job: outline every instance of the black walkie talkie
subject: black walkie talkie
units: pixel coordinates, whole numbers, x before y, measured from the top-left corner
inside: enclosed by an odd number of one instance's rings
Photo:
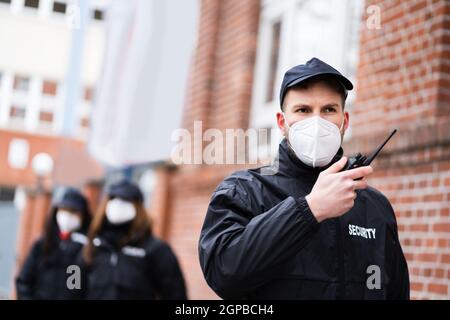
[[[394,129],[387,139],[369,156],[367,157],[359,153],[354,156],[350,157],[349,158],[346,164],[342,170],[341,171],[349,170],[352,169],[364,166],[368,166],[374,159],[378,154],[384,146],[392,137],[397,131],[397,129]]]

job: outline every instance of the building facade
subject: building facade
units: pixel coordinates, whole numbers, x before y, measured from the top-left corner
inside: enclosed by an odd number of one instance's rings
[[[11,290],[14,265],[22,259],[32,241],[39,235],[40,231],[37,227],[32,230],[21,226],[31,224],[33,220],[20,217],[20,212],[25,209],[26,199],[34,193],[38,180],[32,164],[34,156],[39,153],[47,153],[53,160],[54,165],[53,170],[42,182],[46,188],[62,185],[82,186],[87,179],[94,179],[102,176],[102,167],[90,158],[86,151],[85,142],[88,133],[90,108],[96,81],[100,72],[103,52],[104,29],[103,25],[104,11],[107,1],[90,1],[86,8],[86,28],[83,34],[84,40],[80,55],[74,55],[74,31],[79,30],[82,15],[76,2],[72,0],[0,0],[0,186],[0,231],[2,239],[0,249],[0,296],[7,296]],[[74,58],[81,62],[82,68],[78,72],[78,93],[69,101],[74,101],[73,106],[68,110],[69,92],[75,92],[73,76],[69,76],[70,66],[75,64]],[[69,121],[73,129],[68,133]],[[28,230],[19,235],[19,229]],[[39,211],[47,207],[35,207]],[[16,247],[16,237],[20,238]]]
[[[302,63],[314,55],[329,62],[351,78],[356,87],[351,93],[346,107],[350,114],[350,126],[344,141],[344,151],[347,156],[357,152],[368,153],[383,140],[393,128],[399,131],[373,164],[375,172],[369,179],[370,184],[384,193],[390,200],[396,213],[402,246],[409,265],[412,299],[450,299],[450,6],[447,0],[369,0],[365,1],[353,0],[201,0],[197,47],[192,65],[182,125],[193,135],[200,125],[200,142],[192,144],[193,153],[199,152],[201,158],[212,138],[203,132],[209,129],[224,133],[227,129],[266,129],[272,132],[268,141],[258,141],[256,146],[251,145],[244,151],[248,156],[257,148],[266,150],[266,158],[273,158],[280,135],[276,128],[275,113],[278,109],[278,90],[282,76],[289,67]],[[189,299],[213,299],[218,298],[205,282],[198,260],[198,239],[211,194],[222,179],[233,172],[256,164],[229,164],[197,162],[190,164],[177,163],[154,168],[156,183],[153,188],[150,209],[155,222],[155,232],[171,244],[179,258],[187,283]],[[32,210],[24,209],[24,215],[47,206],[35,196]],[[21,224],[22,230],[37,229],[36,224]],[[27,86],[18,78],[17,89]],[[12,88],[14,77],[9,76]]]
[[[277,93],[284,71],[315,56],[328,61],[350,77],[357,87],[349,98],[350,128],[344,143],[344,153],[369,152],[395,128],[399,130],[397,135],[373,164],[375,171],[368,183],[384,192],[393,205],[398,221],[402,245],[409,264],[412,299],[448,299],[450,295],[450,147],[449,117],[450,103],[450,47],[449,2],[444,0],[430,1],[316,1],[286,0],[278,1],[262,0],[230,1],[202,0],[198,45],[184,118],[184,127],[194,132],[194,121],[201,121],[203,130],[210,128],[221,130],[232,128],[275,128],[275,111],[278,107]],[[197,247],[199,235],[211,193],[220,181],[230,172],[247,167],[242,165],[217,165],[196,164],[177,166],[166,170],[159,181],[167,201],[165,207],[160,209],[163,235],[175,248],[187,277],[190,298],[218,298],[205,283],[199,264]],[[204,151],[205,144],[194,147]]]

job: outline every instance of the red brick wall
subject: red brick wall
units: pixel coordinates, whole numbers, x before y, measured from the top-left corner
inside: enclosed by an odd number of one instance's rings
[[[381,29],[369,29],[363,22],[360,43],[360,64],[358,70],[357,100],[350,121],[353,128],[353,137],[346,147],[346,151],[368,151],[383,139],[391,129],[398,127],[399,131],[375,164],[375,173],[370,183],[382,191],[391,200],[398,219],[401,240],[409,266],[413,298],[450,298],[450,106],[450,2],[444,0],[388,1],[376,0],[365,5],[379,5],[381,16]]]
[[[450,274],[450,104],[450,42],[449,3],[445,1],[379,1],[367,1],[366,6],[379,5],[381,16],[381,29],[369,29],[365,23],[367,16],[362,20],[360,46],[360,64],[358,70],[357,100],[351,115],[354,136],[345,145],[346,153],[371,151],[394,127],[400,130],[374,164],[376,172],[369,182],[386,194],[392,203],[398,218],[401,241],[409,264],[413,298],[450,298]],[[200,36],[184,120],[185,127],[192,129],[194,120],[202,120],[203,128],[247,128],[250,105],[250,98],[259,11],[258,1],[203,1],[200,28]],[[172,243],[180,258],[187,277],[190,298],[209,298],[215,296],[205,283],[198,264],[197,240],[211,192],[224,175],[239,168],[228,166],[182,166],[170,174],[170,197],[168,213],[170,217],[166,237]]]

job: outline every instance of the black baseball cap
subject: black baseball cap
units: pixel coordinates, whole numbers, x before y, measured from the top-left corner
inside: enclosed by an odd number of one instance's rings
[[[326,63],[315,57],[306,62],[306,64],[298,65],[288,70],[285,74],[282,83],[280,91],[280,108],[283,104],[284,98],[288,89],[291,87],[295,86],[304,81],[311,78],[322,75],[327,75],[334,76],[343,86],[347,90],[353,90],[353,84],[345,77],[338,71]]]
[[[88,204],[86,198],[77,190],[73,188],[67,188],[60,197],[54,204],[54,207],[60,208],[64,208],[69,209],[82,213],[86,212],[88,209]]]
[[[109,198],[119,198],[124,200],[131,201],[143,202],[144,199],[143,194],[138,186],[132,182],[125,179],[111,185],[107,193]]]

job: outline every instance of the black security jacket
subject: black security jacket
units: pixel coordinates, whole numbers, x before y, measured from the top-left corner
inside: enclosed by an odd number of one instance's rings
[[[227,299],[409,299],[409,279],[407,265],[399,241],[394,211],[386,197],[372,187],[357,191],[354,207],[343,216],[318,223],[304,198],[309,194],[322,169],[314,169],[302,163],[283,140],[280,145],[278,161],[272,166],[236,172],[222,181],[214,192],[210,201],[199,242],[200,264],[207,282],[218,295]],[[341,148],[331,163],[341,159],[343,152]]]

